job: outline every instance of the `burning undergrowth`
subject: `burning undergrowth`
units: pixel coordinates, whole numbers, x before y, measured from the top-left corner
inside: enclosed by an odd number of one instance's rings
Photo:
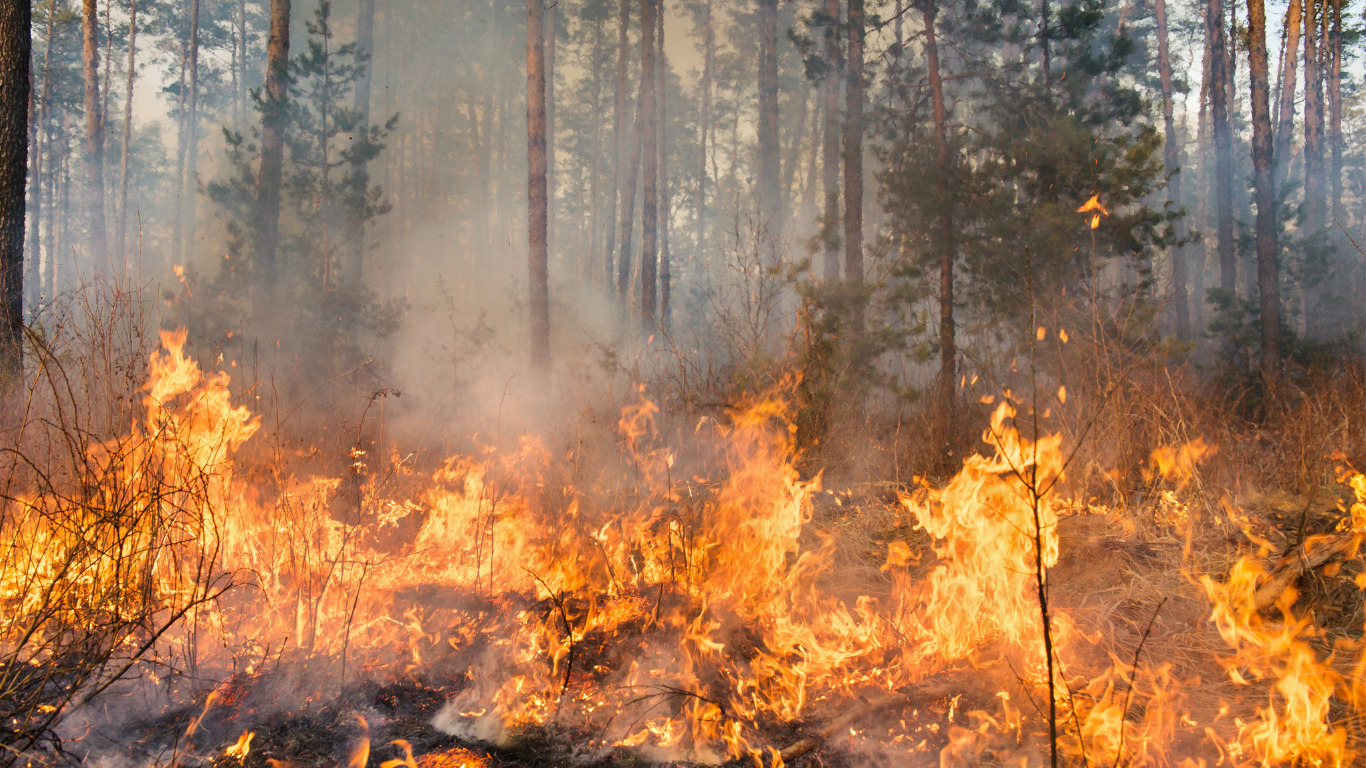
[[[667,428],[643,391],[619,414],[607,449],[562,451],[529,434],[510,447],[490,442],[423,471],[408,455],[368,456],[357,444],[348,471],[333,476],[254,470],[234,458],[262,433],[261,420],[230,396],[225,374],[205,373],[183,353],[184,334],[164,334],[137,419],[124,438],[87,444],[67,477],[48,476],[7,500],[0,677],[7,742],[37,760],[75,749],[167,764],[415,765],[744,761],[773,767],[824,746],[859,759],[904,763],[1042,765],[1056,748],[1062,762],[1093,765],[1347,765],[1361,747],[1362,666],[1357,614],[1349,631],[1326,631],[1296,599],[1296,583],[1338,584],[1339,601],[1358,601],[1357,552],[1366,523],[1366,479],[1344,469],[1341,504],[1292,541],[1274,541],[1276,526],[1225,497],[1221,506],[1186,485],[1211,449],[1202,443],[1160,447],[1152,456],[1149,500],[1106,507],[1065,481],[1070,453],[1059,435],[1027,439],[1035,424],[1009,400],[995,407],[982,446],[950,480],[880,493],[832,494],[798,468],[790,410],[781,391],[679,429]]]

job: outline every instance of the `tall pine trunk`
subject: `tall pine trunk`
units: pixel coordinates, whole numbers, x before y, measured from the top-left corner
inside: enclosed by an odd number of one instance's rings
[[[715,36],[712,22],[713,0],[706,0],[703,9],[703,66],[700,87],[701,110],[699,118],[700,126],[697,185],[695,196],[695,240],[694,261],[700,263],[706,242],[705,217],[708,173],[708,149],[712,131],[712,85],[715,50]]]
[[[370,129],[370,108],[372,85],[373,67],[375,0],[359,0],[357,10],[357,45],[358,61],[363,62],[354,85],[354,100],[359,119],[356,130],[367,142]],[[365,221],[357,220],[350,223],[346,271],[346,280],[351,286],[358,287],[362,286],[366,243]],[[369,190],[368,157],[363,153],[358,153],[353,159],[353,170],[359,179],[358,189]]]
[[[130,161],[134,89],[136,76],[137,24],[137,0],[130,0],[129,8],[130,16],[129,23],[128,56],[125,89],[124,119],[122,129],[120,153],[120,170],[118,220],[116,228],[117,238],[117,253],[126,257],[128,253],[127,244],[129,165]]]
[[[291,0],[271,0],[266,77],[264,88],[262,124],[262,153],[257,182],[257,220],[255,264],[256,284],[268,297],[263,308],[269,307],[269,297],[276,293],[281,273],[278,257],[279,226],[283,175],[283,152],[285,124],[287,119],[289,39]]]
[[[0,201],[0,354],[0,395],[9,398],[17,392],[22,381],[23,301],[24,296],[23,275],[26,182],[28,165],[31,35],[31,3],[23,0],[0,3],[0,116]]]
[[[630,140],[629,155],[624,168],[621,208],[618,257],[617,262],[617,290],[623,309],[629,304],[630,286],[633,267],[633,257],[632,242],[634,233],[637,185],[640,169],[644,129],[643,124],[642,104],[637,99],[635,113],[634,131]]]
[[[532,366],[545,372],[550,367],[548,291],[546,89],[544,0],[526,0],[527,17],[526,25],[528,165],[529,261],[529,296]]]
[[[642,118],[642,148],[643,170],[642,199],[642,246],[640,278],[641,319],[647,331],[654,327],[657,304],[658,212],[658,153],[657,108],[655,94],[656,64],[657,54],[655,48],[657,10],[654,0],[641,0],[641,50],[640,107]]]
[[[101,106],[99,70],[98,23],[97,0],[84,0],[82,18],[83,52],[84,105],[86,116],[86,170],[89,240],[93,262],[97,269],[108,271],[109,261],[105,224],[104,155],[105,129]]]
[[[823,39],[825,69],[822,85],[822,149],[824,205],[821,230],[825,280],[836,280],[840,275],[839,233],[839,124],[837,112],[837,103],[839,92],[840,53],[838,32],[840,15],[840,0],[826,0]]]
[[[595,270],[602,235],[601,216],[601,188],[603,137],[602,114],[602,72],[604,61],[604,26],[602,18],[596,18],[593,24],[592,73],[590,101],[592,133],[591,138],[591,157],[589,184],[590,203],[588,243],[580,266],[579,278],[583,280],[595,280],[600,271]]]
[[[937,7],[935,0],[924,0],[923,11],[926,61],[936,144],[936,202],[939,208],[934,246],[939,258],[940,349],[938,440],[942,446],[951,436],[955,410],[956,348],[956,331],[954,315],[955,237],[951,191],[952,158],[948,141],[947,115],[935,22]]]
[[[658,4],[657,21],[657,39],[656,94],[658,109],[659,201],[661,210],[659,220],[660,306],[661,325],[667,330],[671,320],[671,284],[670,227],[672,219],[671,198],[668,169],[667,86],[668,63],[665,51],[665,0],[655,0]]]
[[[1307,235],[1313,235],[1323,229],[1326,210],[1323,141],[1324,112],[1318,27],[1317,20],[1322,9],[1324,0],[1307,0],[1305,18],[1304,52],[1305,92],[1304,143],[1305,165],[1304,194],[1304,227]]]
[[[780,184],[779,127],[777,60],[777,0],[758,0],[759,41],[758,72],[758,178],[756,182],[759,214],[759,229],[761,240],[771,252],[769,256],[776,256],[780,235],[781,213]]]
[[[1168,201],[1175,206],[1179,206],[1181,201],[1180,182],[1180,150],[1175,128],[1173,109],[1173,81],[1168,38],[1168,23],[1165,0],[1155,0],[1155,19],[1158,41],[1158,64],[1164,124],[1164,162],[1168,176]],[[1173,311],[1172,318],[1175,335],[1182,340],[1188,340],[1191,336],[1189,312],[1188,281],[1185,246],[1178,246],[1172,250],[1171,281]]]
[[[863,134],[864,66],[863,53],[864,33],[864,0],[848,0],[847,13],[848,35],[848,54],[845,121],[843,138],[845,211],[844,224],[845,248],[845,280],[854,284],[862,284],[864,277],[863,228]],[[855,328],[862,328],[862,313],[860,309],[854,316]]]
[[[616,282],[614,269],[619,200],[622,196],[627,183],[627,165],[625,161],[627,122],[627,95],[630,11],[630,0],[619,0],[618,23],[618,44],[614,99],[614,117],[612,179],[607,205],[607,234],[604,252],[604,287],[610,291]],[[621,218],[626,218],[623,210]]]
[[[1232,190],[1233,163],[1232,152],[1232,130],[1229,111],[1228,50],[1220,0],[1209,0],[1206,10],[1206,28],[1211,57],[1209,90],[1215,157],[1214,191],[1216,200],[1217,242],[1221,290],[1230,296],[1237,296],[1237,264],[1235,247]]]
[[[1276,188],[1282,188],[1288,179],[1294,128],[1294,111],[1298,55],[1302,24],[1302,0],[1291,0],[1285,19],[1282,52],[1282,63],[1276,115],[1277,125],[1274,141],[1273,156],[1274,169],[1273,178]]]
[[[556,144],[555,140],[556,126],[556,52],[557,25],[559,1],[554,0],[546,10],[545,51],[545,71],[547,178],[547,252],[553,252],[557,249],[556,230],[556,182]]]
[[[185,153],[182,171],[182,209],[184,213],[184,225],[182,229],[182,239],[179,245],[179,259],[181,264],[187,263],[196,233],[197,192],[196,185],[198,150],[199,45],[201,0],[191,0],[188,63],[188,90],[185,116]]]
[[[1342,175],[1343,162],[1342,121],[1342,0],[1329,0],[1329,6],[1326,10],[1331,16],[1327,42],[1327,89],[1328,115],[1327,138],[1329,146],[1329,167],[1330,213],[1332,217],[1335,233],[1338,225],[1345,226],[1344,217]]]
[[[1252,142],[1256,212],[1257,282],[1260,300],[1262,350],[1261,355],[1262,372],[1268,391],[1273,394],[1279,391],[1281,334],[1278,251],[1273,180],[1272,135],[1270,112],[1264,0],[1247,0],[1249,24],[1248,29],[1250,45],[1250,88],[1253,135]]]

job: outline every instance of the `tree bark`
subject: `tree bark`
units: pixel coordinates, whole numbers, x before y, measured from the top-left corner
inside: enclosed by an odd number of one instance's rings
[[[105,130],[103,116],[100,111],[101,99],[100,95],[97,0],[84,0],[82,21],[83,43],[84,104],[86,116],[87,184],[88,224],[91,256],[97,269],[107,271],[110,265],[105,226],[105,200],[103,175]]]
[[[364,62],[354,86],[355,107],[359,116],[357,130],[360,136],[368,138],[370,127],[371,99],[373,68],[375,0],[359,0],[357,10],[357,41],[358,59]],[[363,285],[366,244],[366,230],[364,221],[359,220],[351,223],[354,228],[350,235],[346,280],[349,284],[356,287]],[[361,190],[369,190],[368,161],[363,154],[357,156],[353,163],[353,170],[360,179]]]
[[[1220,270],[1220,289],[1230,296],[1237,296],[1237,266],[1235,246],[1232,194],[1233,161],[1232,154],[1232,131],[1229,110],[1229,99],[1227,43],[1223,23],[1221,0],[1208,0],[1206,11],[1206,19],[1208,43],[1212,51],[1209,89],[1212,129],[1215,148],[1215,176],[1214,180],[1217,223],[1217,248]]]
[[[117,237],[116,244],[118,253],[124,256],[128,255],[126,235],[128,216],[127,207],[128,201],[129,167],[131,147],[131,130],[133,111],[133,100],[136,70],[137,0],[129,0],[129,24],[128,57],[125,90],[124,119],[122,129],[120,153],[119,218],[116,228]]]
[[[935,22],[937,11],[936,0],[923,0],[925,51],[934,127],[937,159],[936,200],[939,210],[935,235],[935,249],[939,256],[940,348],[939,395],[939,443],[944,444],[951,434],[956,402],[956,331],[954,315],[955,238],[951,192],[952,158],[948,141],[947,117]]]
[[[847,12],[848,34],[848,62],[846,92],[846,110],[843,139],[845,211],[844,224],[845,246],[845,280],[854,284],[862,284],[864,277],[863,242],[863,175],[862,171],[863,139],[864,62],[863,58],[864,28],[864,0],[848,0]],[[854,316],[855,329],[862,328],[862,311],[857,309]]]
[[[658,114],[659,197],[660,205],[659,230],[660,312],[661,324],[666,331],[671,322],[671,265],[669,232],[672,219],[671,196],[668,171],[667,88],[668,63],[665,45],[665,21],[666,11],[665,0],[655,0],[658,4],[657,21],[657,68],[656,87]]]
[[[1173,81],[1168,38],[1168,23],[1165,0],[1155,0],[1155,19],[1158,42],[1158,63],[1164,125],[1164,162],[1168,176],[1168,202],[1178,207],[1181,201],[1180,182],[1180,150],[1175,128],[1173,104]],[[1172,250],[1171,280],[1173,312],[1172,319],[1175,335],[1182,340],[1189,340],[1191,336],[1189,312],[1188,281],[1185,246],[1178,246]]]
[[[1331,14],[1328,36],[1327,77],[1328,122],[1327,133],[1329,148],[1329,169],[1330,211],[1334,225],[1346,225],[1343,205],[1342,166],[1343,143],[1342,138],[1342,0],[1329,0],[1329,5],[1326,11]]]
[[[546,92],[544,0],[526,0],[528,175],[530,328],[531,332],[531,363],[537,369],[545,373],[550,367],[548,288]]]
[[[695,239],[694,260],[700,263],[706,242],[705,217],[707,186],[708,144],[712,130],[712,83],[715,52],[715,36],[712,22],[713,0],[706,0],[703,9],[703,66],[700,87],[701,93],[699,165],[695,201]]]
[[[556,122],[556,47],[558,10],[559,4],[558,0],[552,0],[546,10],[545,53],[546,132],[547,158],[547,252],[554,252],[557,246],[556,233],[556,209],[557,205],[556,182],[556,144],[555,140]]]
[[[1256,238],[1258,287],[1261,319],[1261,361],[1263,377],[1268,393],[1273,395],[1279,392],[1281,332],[1278,252],[1273,181],[1272,134],[1270,115],[1264,0],[1247,0],[1250,48],[1250,92],[1253,129],[1252,156],[1254,171],[1255,200],[1257,208],[1255,228]]]
[[[1305,16],[1304,53],[1305,90],[1304,144],[1305,164],[1304,195],[1304,226],[1307,234],[1312,235],[1323,229],[1326,210],[1323,140],[1324,109],[1317,20],[1324,0],[1307,0]]]
[[[262,155],[258,174],[257,195],[256,268],[257,284],[268,297],[276,293],[281,273],[278,257],[279,224],[282,192],[284,131],[287,118],[288,86],[289,32],[291,0],[271,0],[270,10],[271,16],[267,55],[267,66],[262,114]]]
[[[625,162],[627,121],[627,103],[630,8],[630,0],[619,0],[618,22],[619,26],[618,47],[614,100],[614,117],[612,179],[608,197],[607,218],[607,234],[604,252],[604,286],[610,293],[615,283],[615,261],[616,231],[618,224],[618,203],[626,185],[627,163]]]
[[[822,145],[824,205],[821,232],[823,247],[824,277],[827,281],[840,278],[839,241],[839,124],[837,112],[837,103],[839,91],[840,53],[838,32],[840,15],[840,0],[825,0],[824,54],[826,71],[822,83]]]
[[[779,246],[781,221],[778,89],[777,62],[777,0],[758,0],[759,41],[758,72],[758,168],[757,191],[759,215],[759,230],[761,241],[775,258]]]
[[[655,43],[657,16],[655,0],[641,0],[641,74],[640,97],[642,120],[643,183],[642,188],[642,248],[640,278],[641,319],[647,331],[653,329],[657,307],[658,205],[658,154],[657,107],[655,95],[656,59]]]
[[[1294,128],[1294,111],[1298,55],[1302,24],[1302,0],[1291,0],[1286,15],[1282,51],[1282,63],[1277,108],[1277,127],[1274,142],[1273,160],[1274,166],[1273,180],[1277,189],[1282,188],[1288,179]]]
[[[0,114],[4,115],[0,122],[0,295],[3,305],[0,309],[0,395],[9,398],[17,392],[22,382],[23,301],[24,295],[23,279],[25,223],[25,201],[28,161],[31,37],[31,4],[26,0],[7,0],[0,4]]]
[[[196,185],[198,150],[198,123],[200,8],[202,0],[191,0],[188,64],[188,92],[185,116],[186,147],[182,173],[182,208],[185,218],[179,250],[180,263],[184,264],[189,258],[196,230],[197,192]]]
[[[627,306],[630,292],[633,263],[632,241],[634,232],[637,184],[641,161],[644,117],[641,102],[637,100],[635,112],[634,132],[630,140],[629,157],[624,168],[619,239],[620,239],[617,263],[617,292],[623,308]]]
[[[596,269],[596,260],[599,254],[602,234],[601,205],[601,186],[603,141],[602,108],[602,72],[604,61],[604,24],[602,18],[596,18],[593,25],[592,72],[590,103],[592,127],[591,161],[589,182],[590,204],[588,244],[580,268],[579,278],[591,281],[602,273]]]

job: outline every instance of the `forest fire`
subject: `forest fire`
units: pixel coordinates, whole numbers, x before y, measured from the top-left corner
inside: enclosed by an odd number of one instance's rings
[[[987,452],[970,456],[947,484],[924,483],[900,497],[895,528],[876,567],[852,567],[828,520],[814,513],[821,482],[798,472],[788,405],[781,390],[694,428],[687,461],[716,474],[681,477],[680,454],[660,437],[655,406],[642,396],[620,415],[620,461],[595,473],[570,468],[530,437],[509,452],[447,459],[410,499],[387,498],[371,477],[289,479],[274,499],[250,485],[233,458],[257,435],[261,422],[230,396],[223,374],[205,374],[184,354],[185,333],[166,333],[151,362],[141,419],[125,438],[92,447],[83,493],[102,500],[145,499],[155,519],[198,534],[188,539],[136,528],[121,542],[83,535],[60,495],[21,498],[31,517],[7,551],[3,595],[10,676],[57,662],[56,614],[32,601],[41,595],[68,621],[97,621],[129,573],[144,574],[149,615],[180,609],[187,618],[151,640],[159,657],[194,657],[202,669],[237,670],[241,686],[269,664],[271,638],[290,638],[304,654],[403,676],[456,673],[432,724],[470,744],[506,745],[537,728],[577,734],[583,756],[627,749],[658,761],[783,763],[830,739],[860,750],[898,749],[955,764],[987,756],[1030,765],[1048,744],[1040,701],[1052,694],[1057,705],[1056,740],[1069,758],[1122,764],[1347,765],[1356,753],[1341,714],[1363,704],[1357,671],[1366,661],[1360,645],[1341,641],[1324,654],[1311,621],[1295,615],[1296,591],[1244,557],[1225,575],[1195,575],[1225,649],[1212,648],[1206,661],[1246,691],[1201,708],[1201,681],[1181,679],[1142,647],[1123,649],[1084,631],[1089,607],[1051,595],[1066,517],[1108,515],[1062,496],[1067,458],[1060,435],[1026,439],[1011,404],[998,404],[984,435]],[[1366,478],[1346,472],[1355,499],[1338,529],[1306,540],[1303,554],[1334,573],[1356,557],[1366,526]],[[1200,441],[1154,454],[1164,475],[1188,479],[1211,449]],[[233,708],[231,721],[254,722],[231,688],[218,688],[187,728],[188,742],[214,709]],[[243,762],[272,745],[249,726],[219,754]],[[404,757],[383,765],[453,765],[452,751],[425,761],[403,740]],[[371,728],[359,717],[360,738],[346,765],[368,765]],[[184,594],[229,578],[236,583],[188,603]],[[792,728],[824,720],[837,725],[794,740]],[[346,482],[358,482],[360,505],[348,501]]]

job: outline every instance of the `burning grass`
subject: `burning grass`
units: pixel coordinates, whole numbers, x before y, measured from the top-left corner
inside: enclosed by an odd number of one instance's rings
[[[1219,492],[1203,479],[1217,452],[1202,439],[1152,445],[1141,466],[1115,469],[1145,477],[1127,496],[1103,500],[1071,476],[1074,447],[1058,433],[1035,438],[1034,416],[1010,398],[996,406],[977,451],[947,481],[823,491],[821,477],[801,470],[785,388],[678,429],[640,389],[596,442],[564,448],[545,435],[482,443],[428,467],[388,446],[352,445],[343,472],[321,473],[278,453],[263,471],[250,449],[263,427],[221,373],[205,373],[184,351],[184,334],[163,334],[131,425],[118,437],[69,444],[62,473],[16,469],[6,501],[6,557],[0,564],[0,684],[6,756],[40,762],[71,754],[121,753],[142,764],[449,765],[744,761],[766,768],[819,753],[902,763],[1044,765],[1055,747],[1069,765],[1349,765],[1362,750],[1361,537],[1366,531],[1366,482],[1342,461],[1339,483],[1293,518],[1248,489]]]

